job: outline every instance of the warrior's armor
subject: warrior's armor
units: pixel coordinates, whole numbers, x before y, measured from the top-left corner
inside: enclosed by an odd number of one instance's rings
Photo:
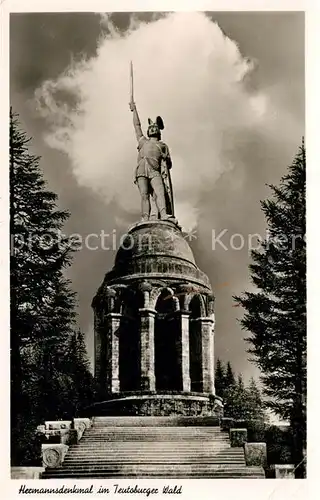
[[[138,145],[138,165],[136,171],[136,178],[142,176],[152,180],[153,177],[160,176],[161,178],[161,162],[166,161],[168,168],[171,168],[171,161],[169,152],[168,147],[165,143],[159,140],[154,141],[149,139],[142,135],[139,140]]]

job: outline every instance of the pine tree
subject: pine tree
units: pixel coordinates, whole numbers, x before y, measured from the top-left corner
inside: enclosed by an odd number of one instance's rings
[[[246,419],[247,415],[246,394],[243,381],[242,375],[238,374],[237,379],[235,376],[229,361],[227,365],[226,382],[226,388],[224,392],[224,410],[225,416],[230,417],[236,419]]]
[[[75,405],[74,412],[76,414],[86,407],[93,403],[95,394],[94,379],[92,374],[91,374],[89,361],[83,333],[82,333],[80,329],[74,333],[70,341],[68,352],[67,361],[74,384],[75,398]]]
[[[227,365],[225,377],[225,385],[226,389],[235,385],[235,378],[233,370],[231,366],[230,362],[228,362]]]
[[[30,141],[20,128],[17,116],[10,109],[10,215],[11,249],[10,271],[11,281],[11,413],[11,457],[14,464],[27,463],[33,443],[35,427],[45,419],[72,417],[79,402],[73,398],[75,393],[78,398],[80,393],[75,390],[75,378],[72,372],[68,358],[70,344],[75,328],[75,295],[70,289],[70,284],[64,275],[65,268],[71,263],[72,245],[69,239],[62,235],[63,224],[68,217],[68,212],[57,209],[57,196],[47,189],[40,166],[40,159],[29,152]],[[82,363],[83,387],[86,383],[85,363]]]
[[[236,382],[237,387],[240,391],[244,391],[244,384],[242,374],[239,374],[237,380],[237,384]]]
[[[224,404],[224,415],[231,418],[236,419],[240,419],[242,420],[247,418],[246,395],[243,387],[239,387],[238,384],[234,384],[225,389],[223,402]]]
[[[225,372],[224,367],[220,359],[217,359],[215,374],[215,388],[217,396],[223,397],[224,392],[225,388]]]
[[[261,393],[254,378],[252,376],[249,383],[249,385],[247,388],[248,394],[252,403],[253,406],[262,407],[263,404],[262,397]]]
[[[242,374],[239,374],[235,383],[225,390],[223,404],[224,402],[224,413],[226,417],[230,417],[235,419],[246,420],[247,422],[260,420],[258,421],[262,422],[265,420],[265,414],[263,406],[263,402],[259,390],[254,381],[251,381],[248,387],[245,387],[243,380]]]
[[[271,185],[273,197],[262,202],[261,206],[267,221],[269,237],[263,242],[261,249],[252,251],[251,255],[253,262],[250,266],[252,283],[259,289],[255,293],[246,292],[240,297],[236,297],[237,302],[242,305],[246,312],[241,322],[243,328],[252,333],[247,340],[250,345],[249,352],[262,372],[262,379],[268,407],[282,418],[290,421],[294,437],[295,453],[296,477],[303,477],[305,473],[303,460],[306,437],[306,295],[305,190],[306,160],[304,143],[302,145],[287,173],[281,180],[279,187]]]
[[[246,395],[246,400],[247,414],[249,419],[255,420],[266,421],[266,416],[264,406],[264,404],[261,393],[253,377],[251,377],[249,384],[245,389]]]
[[[17,116],[10,110],[10,219],[11,241],[11,265],[12,329],[15,337],[24,344],[43,337],[44,333],[43,322],[46,318],[44,311],[52,299],[52,292],[57,282],[57,273],[70,263],[71,255],[69,239],[61,235],[63,224],[68,217],[68,212],[59,210],[56,205],[57,195],[47,190],[39,164],[39,158],[29,153],[28,148],[30,141],[24,132],[20,131]]]

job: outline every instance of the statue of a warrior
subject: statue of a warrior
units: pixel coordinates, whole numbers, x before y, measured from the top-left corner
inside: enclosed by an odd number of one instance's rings
[[[133,122],[138,144],[138,162],[135,174],[135,182],[138,186],[141,197],[141,204],[142,220],[149,220],[151,209],[150,197],[152,197],[157,209],[157,218],[164,220],[171,220],[175,221],[174,216],[173,195],[170,174],[172,164],[168,147],[165,143],[161,141],[161,130],[165,129],[162,119],[158,116],[154,122],[149,118],[148,122],[147,137],[143,134],[139,117],[136,106],[133,99],[133,84],[132,63],[131,66],[131,96],[130,109],[133,113]]]

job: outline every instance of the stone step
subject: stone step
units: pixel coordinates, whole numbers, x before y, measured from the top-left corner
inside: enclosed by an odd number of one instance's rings
[[[95,462],[111,461],[112,462],[122,462],[124,461],[135,462],[135,461],[148,463],[161,461],[174,462],[176,463],[190,461],[194,463],[203,462],[205,463],[214,461],[224,463],[227,461],[243,461],[245,456],[237,455],[222,455],[194,456],[190,454],[180,455],[167,454],[149,455],[142,454],[140,455],[131,455],[131,454],[119,456],[115,454],[114,456],[106,455],[89,456],[81,454],[67,456],[63,463],[75,462],[79,463],[86,462],[90,463]]]
[[[152,467],[143,466],[137,467],[124,466],[120,467],[108,467],[103,470],[85,469],[51,469],[46,471],[42,477],[43,479],[56,478],[95,478],[120,477],[124,478],[133,477],[140,478],[149,477],[191,478],[189,477],[201,478],[265,478],[264,470],[260,467],[244,467],[223,465],[219,466],[212,465],[204,467],[194,465],[190,466],[170,465],[163,467],[159,465]]]
[[[230,444],[222,445],[212,444],[204,446],[189,446],[186,444],[182,444],[179,446],[175,446],[175,443],[164,442],[160,443],[153,443],[149,446],[145,443],[139,443],[131,442],[123,443],[113,442],[105,446],[101,443],[96,446],[89,445],[84,443],[77,445],[73,448],[72,447],[73,452],[80,451],[88,453],[99,453],[125,451],[128,453],[135,453],[138,447],[141,452],[150,451],[159,452],[172,450],[173,453],[187,452],[197,454],[205,452],[212,453],[230,449]]]
[[[178,456],[176,457],[189,456],[197,457],[206,456],[225,456],[242,456],[244,452],[240,453],[234,453],[232,452],[228,453],[228,449],[214,450],[198,450],[195,452],[192,450],[135,450],[100,450],[96,452],[93,450],[84,450],[80,449],[67,452],[67,456],[93,457],[102,456],[102,457],[113,456],[121,457],[122,456],[141,456],[139,455],[148,456],[158,455],[167,456]]]
[[[150,447],[153,443],[158,446],[168,446],[168,445],[181,447],[184,444],[197,448],[204,446],[215,446],[213,445],[222,446],[230,446],[230,439],[220,440],[213,440],[209,439],[203,440],[194,440],[186,438],[184,439],[170,439],[172,440],[167,439],[161,440],[163,439],[145,439],[141,435],[141,440],[135,439],[108,439],[88,440],[83,437],[79,442],[79,444],[84,443],[89,446],[95,446],[100,443],[104,446],[112,445],[117,443],[121,446],[132,446],[137,447],[138,443]]]
[[[146,464],[168,464],[168,463],[177,465],[190,464],[194,464],[194,460],[192,457],[180,459],[169,458],[165,457],[155,457],[151,459],[147,459],[144,457],[139,458],[135,457],[136,458],[120,459],[104,459],[106,458],[95,460],[79,460],[75,459],[71,460],[65,460],[63,463],[64,468],[81,468],[87,466],[100,466],[102,467],[110,465],[119,466],[124,465],[135,464],[139,465]],[[229,464],[245,466],[245,462],[244,458],[211,458],[197,459],[196,464]]]
[[[88,459],[88,460],[104,458],[108,459],[109,457],[115,459],[127,458],[143,457],[149,459],[160,457],[175,458],[179,458],[181,459],[191,457],[195,460],[203,458],[214,457],[220,457],[221,459],[224,457],[232,457],[236,458],[244,456],[244,453],[240,454],[234,453],[222,453],[223,450],[216,450],[205,453],[203,452],[195,453],[186,451],[182,452],[172,451],[167,451],[151,452],[147,453],[143,451],[138,451],[135,453],[130,450],[126,452],[121,453],[109,451],[96,453],[93,452],[89,453],[81,451],[72,452],[71,454],[69,451],[65,458],[73,457],[77,459]]]
[[[86,458],[91,459],[109,457],[133,457],[137,456],[150,457],[156,456],[177,457],[193,457],[195,461],[198,457],[227,456],[242,457],[244,453],[240,454],[232,453],[222,453],[226,450],[221,449],[219,450],[198,451],[186,450],[151,450],[146,452],[145,450],[126,450],[119,452],[116,450],[99,450],[97,453],[92,450],[83,450],[69,451],[66,457],[72,456],[79,458]]]
[[[184,426],[163,426],[155,425],[149,426],[145,425],[141,426],[131,425],[122,426],[116,425],[103,425],[105,426],[97,425],[94,421],[93,426],[89,428],[89,431],[104,432],[102,430],[115,429],[119,432],[130,432],[128,431],[137,432],[141,431],[145,432],[150,431],[154,432],[158,431],[171,433],[172,432],[194,432],[198,431],[203,433],[210,432],[219,434],[222,432],[220,427],[210,426],[201,426],[197,425],[182,427]]]
[[[99,465],[95,465],[89,464],[87,465],[79,464],[79,467],[73,466],[73,469],[82,469],[95,470],[99,469],[104,470],[104,468],[109,471],[119,471],[120,467],[123,472],[127,470],[142,470],[147,471],[151,470],[155,471],[180,470],[184,469],[190,471],[195,470],[202,471],[206,470],[219,471],[224,470],[241,471],[245,471],[251,467],[248,467],[236,464],[214,464],[206,463],[200,464],[196,463],[190,464],[173,463],[159,464],[148,463],[136,464],[132,464],[107,464],[107,466]],[[63,467],[56,470],[62,471],[67,468],[63,466]]]
[[[119,462],[89,463],[70,463],[64,464],[63,468],[66,470],[77,470],[88,469],[92,470],[117,469],[124,467],[147,467],[148,469],[154,467],[164,467],[168,468],[175,467],[197,467],[209,467],[217,465],[231,466],[236,467],[245,467],[245,464],[236,462],[226,462],[222,463],[213,461],[198,462],[197,465],[190,461],[176,462],[171,461],[169,462],[158,461],[147,463],[148,462],[131,461],[118,463]]]
[[[132,436],[121,436],[111,435],[98,438],[91,438],[83,437],[81,442],[89,444],[103,443],[112,442],[143,442],[150,443],[155,442],[164,443],[169,442],[178,444],[187,441],[188,443],[200,446],[203,443],[226,444],[230,444],[230,439],[208,439],[194,438],[179,436],[175,436],[173,439],[168,436],[158,437],[156,438],[152,436]]]
[[[230,435],[226,434],[221,434],[210,432],[205,433],[203,432],[185,432],[177,431],[169,433],[167,432],[156,432],[148,430],[149,431],[144,431],[139,429],[139,432],[129,432],[131,431],[121,432],[113,429],[111,430],[107,430],[103,432],[92,432],[86,431],[84,436],[88,437],[92,437],[99,438],[104,436],[113,435],[121,437],[122,436],[146,436],[155,437],[155,438],[164,436],[169,437],[186,437],[202,439],[228,439]]]
[[[142,448],[132,449],[127,448],[119,449],[112,448],[95,450],[84,449],[81,447],[77,448],[71,447],[66,456],[74,456],[78,455],[85,456],[85,455],[96,456],[100,455],[105,456],[128,456],[129,453],[132,456],[140,455],[147,456],[158,456],[159,454],[169,456],[174,456],[191,455],[195,457],[216,455],[221,456],[244,456],[244,449],[239,450],[235,448],[209,449],[190,450],[189,448],[183,449],[176,449],[172,448],[163,449],[165,448],[157,449],[140,449]]]
[[[243,447],[231,448],[228,434],[221,431],[219,427],[212,426],[212,419],[207,418],[209,427],[203,427],[204,417],[95,417],[91,428],[86,430],[80,442],[70,447],[61,468],[57,469],[47,469],[43,475],[43,479],[56,478],[81,478],[85,479],[106,478],[217,478],[227,479],[236,478],[265,478],[265,473],[261,467],[246,467]]]
[[[100,438],[104,436],[108,436],[112,435],[121,437],[122,436],[141,436],[158,438],[165,437],[171,438],[180,437],[194,439],[229,439],[229,434],[206,433],[178,432],[173,433],[161,432],[146,432],[139,430],[139,432],[118,432],[113,430],[109,430],[102,433],[89,432],[87,431],[84,435],[85,437],[96,438]]]
[[[206,433],[191,433],[181,432],[171,433],[163,432],[165,433],[157,432],[142,432],[144,431],[136,432],[117,432],[113,430],[109,430],[111,431],[100,433],[90,432],[86,432],[83,437],[83,439],[101,439],[110,437],[114,436],[118,439],[131,437],[133,438],[156,439],[186,439],[205,440],[209,439],[216,440],[228,440],[229,436],[227,435],[208,432]]]
[[[139,450],[135,452],[130,451],[117,452],[109,451],[97,453],[96,454],[92,453],[88,454],[81,451],[72,452],[69,451],[66,455],[65,460],[72,458],[84,460],[101,459],[129,459],[142,458],[149,459],[166,457],[169,459],[181,459],[190,457],[195,460],[199,459],[222,458],[220,459],[229,458],[244,458],[244,452],[240,453],[233,452],[232,449],[226,451],[224,450],[194,453],[185,451],[186,452],[166,451],[158,451],[160,452],[153,451],[147,452]]]
[[[145,428],[146,430],[141,429],[129,431],[125,430],[124,429],[120,431],[114,428],[106,429],[102,431],[97,432],[96,430],[87,430],[84,435],[92,437],[100,437],[106,435],[112,435],[123,436],[121,435],[153,436],[157,437],[166,436],[170,437],[181,436],[189,436],[192,438],[200,438],[204,439],[208,438],[212,439],[227,438],[230,435],[221,433],[207,431],[207,432],[197,430],[195,431],[182,431],[179,429],[171,428],[175,430],[170,432],[160,430],[154,431],[153,429]]]
[[[211,443],[200,446],[190,445],[191,446],[181,443],[172,443],[168,442],[154,443],[147,443],[143,442],[139,443],[135,442],[118,442],[114,442],[100,443],[97,445],[82,443],[70,446],[69,452],[74,451],[83,451],[96,453],[97,452],[116,453],[126,452],[135,453],[139,451],[144,452],[167,452],[171,451],[175,453],[185,451],[199,454],[204,453],[221,452],[231,450],[235,452],[238,450],[243,453],[243,448],[231,448],[230,444],[223,444],[225,445]]]
[[[182,473],[176,474],[172,473],[170,474],[166,473],[162,475],[158,473],[138,474],[128,474],[124,475],[121,473],[113,474],[103,473],[90,473],[92,472],[84,473],[72,472],[68,474],[60,475],[45,473],[42,475],[42,479],[88,479],[110,479],[114,478],[121,479],[168,479],[166,478],[175,479],[227,479],[265,479],[265,473],[258,474],[252,473],[248,474],[242,473],[195,473],[188,473],[186,474]]]
[[[113,433],[119,435],[126,435],[130,434],[143,435],[156,435],[154,436],[163,435],[173,436],[178,435],[185,436],[185,435],[204,437],[208,436],[217,437],[225,437],[229,435],[227,434],[209,429],[205,431],[196,427],[190,428],[185,429],[181,427],[179,428],[174,427],[168,428],[156,428],[158,427],[150,428],[147,427],[143,428],[122,428],[111,427],[107,428],[103,428],[99,429],[92,428],[86,431],[85,435],[89,435],[100,436],[106,434]]]
[[[214,426],[219,430],[219,421],[217,417],[201,417],[193,416],[195,417],[185,416],[143,416],[145,417],[137,416],[113,416],[101,416],[99,417],[94,417],[93,420],[94,427],[107,426],[118,426],[116,427],[135,426],[141,427],[148,426],[148,427],[155,426],[180,426],[184,427],[189,426]]]
[[[138,440],[148,443],[152,442],[177,442],[178,444],[182,442],[188,442],[192,444],[198,445],[202,443],[230,443],[230,441],[227,437],[225,438],[222,437],[217,439],[208,437],[200,439],[200,438],[195,439],[190,436],[182,436],[178,435],[174,436],[151,436],[140,434],[142,435],[130,435],[126,436],[122,435],[117,436],[116,434],[110,434],[105,436],[99,437],[91,437],[83,436],[80,442],[100,442],[113,441],[115,440],[120,442],[129,441],[135,442]]]

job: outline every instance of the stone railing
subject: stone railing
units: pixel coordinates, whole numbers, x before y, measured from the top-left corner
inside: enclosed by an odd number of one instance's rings
[[[92,423],[91,418],[75,418],[71,421],[46,421],[44,425],[39,425],[37,428],[37,432],[43,435],[46,442],[43,443],[41,447],[43,467],[48,468],[52,468],[61,467],[62,464],[70,445],[78,443],[86,429],[91,427]]]
[[[235,428],[229,427],[229,433],[230,437],[231,447],[243,447],[244,451],[246,466],[255,466],[262,467],[264,470],[267,466],[267,448],[266,443],[262,442],[258,443],[252,443],[248,442],[248,433],[247,429],[243,428]],[[227,426],[232,422],[232,419],[228,419]]]
[[[237,423],[234,419],[225,417],[220,420],[221,430],[228,432],[230,437],[231,447],[243,447],[244,449],[245,461],[247,466],[257,466],[265,468],[267,467],[267,448],[266,443],[262,442],[254,443],[248,442],[248,430],[243,427],[237,427]]]
[[[294,472],[294,465],[290,464],[274,464],[268,465],[267,456],[267,442],[248,442],[248,430],[245,428],[244,421],[237,421],[232,418],[225,417],[220,419],[220,424],[221,430],[229,433],[231,447],[243,447],[244,449],[245,460],[247,466],[258,466],[262,467],[266,470],[268,468],[273,470],[275,478],[281,478],[290,479],[295,477]]]

